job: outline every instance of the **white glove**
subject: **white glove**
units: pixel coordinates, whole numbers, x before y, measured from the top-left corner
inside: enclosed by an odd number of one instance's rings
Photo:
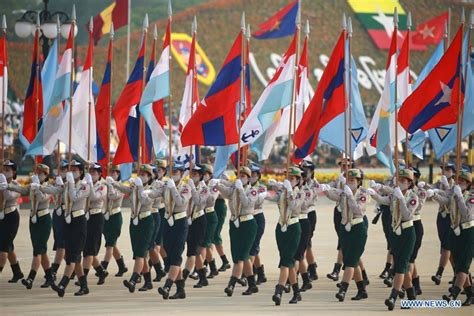
[[[277,181],[274,179],[269,179],[268,181],[268,185],[272,187],[277,185]]]
[[[41,185],[38,183],[33,182],[30,184],[30,188],[33,192],[34,191],[40,190],[39,189]]]
[[[353,193],[349,186],[345,185],[344,186],[344,192],[346,196],[351,197],[353,196]]]
[[[219,179],[211,179],[209,182],[209,186],[211,187],[215,187],[220,181]]]
[[[193,180],[191,178],[188,182],[188,184],[191,189],[192,190],[196,190],[196,186]]]
[[[347,184],[346,183],[345,173],[344,175],[344,173],[341,173],[338,178],[338,182],[343,185]]]
[[[373,180],[369,180],[369,184],[368,182],[370,188],[373,188],[375,190],[379,190],[382,186],[381,184],[377,183]]]
[[[292,186],[289,180],[287,179],[285,179],[283,183],[284,188],[286,189],[288,193],[291,193],[292,191]]]
[[[106,179],[106,183],[110,185],[111,185],[115,182],[113,178],[109,176],[107,176]]]
[[[319,189],[321,192],[325,192],[329,190],[330,188],[331,187],[327,184],[321,184],[319,188]]]
[[[438,189],[433,189],[433,193],[436,194],[437,194],[441,191]]]
[[[37,220],[37,216],[35,215],[34,214],[31,218],[31,223],[36,224]]]
[[[449,188],[449,184],[448,180],[446,176],[442,175],[441,180],[441,184],[445,186],[447,188]]]
[[[462,198],[463,197],[462,192],[462,191],[459,185],[455,185],[453,189],[454,194],[459,198]]]
[[[375,190],[371,188],[369,188],[366,190],[369,195],[372,196],[376,194]]]
[[[7,182],[6,178],[3,173],[0,173],[0,183],[7,183]]]
[[[8,183],[0,183],[0,190],[2,190],[2,191],[7,189],[8,187]]]
[[[434,196],[434,190],[430,189],[428,189],[427,192],[427,198],[430,198]]]
[[[266,198],[267,194],[267,192],[262,192],[258,194],[259,199],[264,200]]]
[[[234,184],[236,189],[243,190],[243,185],[240,179],[238,179],[234,182],[236,183]]]
[[[421,189],[423,189],[426,185],[427,184],[423,181],[419,181],[421,182],[418,182],[417,187]]]
[[[148,197],[151,192],[151,190],[143,190],[141,194],[141,197],[144,198],[148,198]]]
[[[137,226],[139,222],[139,220],[138,216],[136,217],[132,220],[134,226]]]
[[[65,219],[66,223],[69,224],[71,223],[71,215],[70,214],[66,216]]]
[[[143,185],[143,183],[140,177],[136,177],[134,180],[134,184],[138,187],[142,187]]]
[[[176,188],[176,187],[175,183],[173,179],[168,179],[167,182],[167,187],[171,189],[172,188]]]
[[[39,184],[40,182],[38,177],[35,173],[35,175],[32,175],[31,179],[31,183],[35,183]]]
[[[395,198],[402,200],[400,199],[404,199],[403,193],[402,192],[400,188],[398,187],[396,187],[393,192],[394,197],[397,197]]]
[[[63,180],[62,180],[61,176],[56,176],[55,180],[55,184],[58,186],[63,186],[64,184]]]
[[[75,183],[73,174],[71,173],[73,172],[67,172],[66,175],[66,179],[68,183],[72,183],[73,184]]]
[[[90,185],[91,186],[93,186],[93,181],[91,176],[90,173],[86,173],[85,175],[85,179],[86,183]]]

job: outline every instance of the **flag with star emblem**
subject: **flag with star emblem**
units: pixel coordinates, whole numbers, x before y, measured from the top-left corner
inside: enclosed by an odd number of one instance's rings
[[[254,38],[259,39],[272,39],[284,37],[294,34],[296,27],[296,18],[299,6],[299,2],[300,1],[296,0],[281,9],[266,21],[260,24],[258,30],[252,34]]]
[[[406,25],[407,17],[405,10],[401,5],[398,0],[348,0],[349,4],[364,27],[367,31],[371,38],[377,48],[387,50],[390,48],[393,26],[393,22],[394,8],[397,8],[399,19],[399,25]],[[427,49],[425,45],[415,45],[415,43],[411,43],[411,50],[425,50]],[[405,37],[406,30],[399,30],[397,34],[401,40]]]
[[[412,36],[412,40],[413,44],[424,45],[437,44],[443,39],[444,31],[444,27],[445,21],[447,21],[449,16],[447,11],[441,15],[417,25],[416,30]]]
[[[457,123],[458,115],[459,100],[463,104],[464,92],[463,94],[464,87],[461,72],[462,47],[461,26],[447,51],[433,70],[413,93],[404,101],[399,113],[399,122],[409,133],[413,133],[420,129],[424,131],[434,128],[449,124]],[[460,84],[462,89],[458,88]]]

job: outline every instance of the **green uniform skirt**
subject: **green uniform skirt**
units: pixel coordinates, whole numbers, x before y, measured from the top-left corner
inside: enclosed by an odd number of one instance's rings
[[[472,262],[474,242],[474,227],[466,229],[461,229],[461,232],[459,236],[455,235],[453,230],[451,228],[451,234],[450,238],[451,246],[451,252],[452,250],[455,266],[455,271],[456,273],[460,272],[468,274],[470,269],[471,262]]]
[[[341,242],[343,257],[343,262],[346,267],[350,267],[354,268],[358,266],[359,261],[364,251],[367,239],[367,227],[364,223],[360,223],[351,227],[351,231],[348,232],[344,227],[341,230]]]
[[[129,228],[132,247],[133,254],[134,258],[139,257],[144,258],[147,254],[154,230],[154,221],[152,215],[140,220],[136,226],[133,224],[133,220],[130,220],[130,224]]]
[[[222,245],[222,242],[221,233],[225,220],[227,212],[227,207],[226,203],[224,199],[218,198],[215,203],[214,209],[218,219],[217,225],[214,236],[213,241],[214,245]]]
[[[278,223],[275,230],[275,234],[280,258],[279,267],[286,267],[290,268],[294,267],[295,261],[295,254],[300,241],[301,233],[301,225],[298,223],[288,226],[286,231],[284,232],[281,231],[281,225]]]
[[[103,234],[105,239],[105,246],[108,247],[112,247],[116,246],[117,241],[119,237],[121,234],[121,230],[123,222],[123,218],[121,212],[109,216],[109,220],[106,220],[104,224]]]
[[[229,229],[231,245],[231,251],[233,263],[236,263],[240,261],[247,261],[250,257],[250,250],[254,242],[257,231],[257,224],[255,219],[243,222],[240,222],[239,228],[236,228],[233,222],[229,222]]]
[[[33,256],[41,255],[46,254],[47,250],[47,245],[48,241],[51,231],[52,226],[52,222],[50,214],[48,214],[41,217],[37,217],[37,222],[34,224],[29,221],[30,236],[33,248]]]
[[[206,213],[206,218],[207,222],[206,231],[205,235],[204,240],[201,246],[205,248],[209,248],[211,245],[213,241],[217,227],[218,223],[218,218],[215,211],[210,213]]]
[[[402,230],[401,235],[397,235],[396,233],[392,231],[391,236],[391,247],[393,255],[394,261],[394,269],[395,273],[403,274],[409,272],[409,260],[413,251],[415,244],[416,238],[416,234],[413,226]]]

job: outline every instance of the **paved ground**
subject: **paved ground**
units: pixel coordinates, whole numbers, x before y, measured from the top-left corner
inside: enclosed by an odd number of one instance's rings
[[[367,246],[363,257],[371,282],[368,288],[369,296],[367,300],[354,303],[347,299],[340,304],[334,296],[336,292],[335,283],[324,276],[332,270],[336,254],[336,243],[332,220],[333,203],[329,202],[326,198],[322,198],[319,205],[317,230],[313,242],[316,248],[320,279],[314,282],[312,290],[303,294],[303,301],[295,305],[286,304],[290,298],[289,294],[284,295],[282,306],[275,307],[271,299],[278,275],[278,256],[274,234],[277,217],[277,210],[275,205],[269,203],[264,206],[267,220],[267,229],[262,241],[262,255],[266,270],[268,282],[259,287],[260,292],[250,297],[245,297],[240,294],[244,289],[238,286],[232,298],[226,297],[223,290],[227,283],[231,271],[226,272],[211,281],[211,285],[203,289],[193,289],[194,280],[190,280],[187,285],[187,299],[179,301],[163,301],[156,291],[157,282],[151,292],[129,294],[122,284],[122,278],[108,277],[105,285],[99,286],[95,285],[96,278],[92,275],[89,279],[91,294],[84,297],[73,297],[76,287],[71,283],[64,298],[58,298],[52,290],[39,288],[43,273],[39,273],[33,289],[28,291],[20,284],[7,284],[12,272],[6,267],[0,277],[0,315],[29,314],[63,314],[67,313],[82,314],[123,314],[127,313],[142,314],[160,313],[179,314],[185,313],[202,314],[299,314],[364,315],[368,314],[375,315],[387,312],[383,302],[390,291],[377,276],[385,264],[385,241],[380,223],[370,226]],[[436,204],[428,203],[425,208],[423,216],[425,235],[418,262],[423,292],[421,299],[439,299],[446,291],[453,272],[448,269],[440,286],[435,286],[429,278],[438,266],[439,243],[436,232]],[[28,273],[31,256],[31,249],[28,228],[28,210],[22,210],[20,229],[15,244],[24,274]],[[437,314],[474,315],[474,307],[469,307],[460,309],[440,310],[431,309],[403,311],[398,308],[391,314]],[[128,231],[128,215],[124,216],[126,222],[119,244],[126,259],[128,267],[132,266],[130,245]],[[230,258],[228,231],[227,223],[224,228],[225,247]],[[373,217],[374,203],[370,203],[367,209],[370,221]],[[355,285],[351,284],[347,298],[354,295],[356,291]],[[108,269],[113,276],[117,268],[112,261]]]

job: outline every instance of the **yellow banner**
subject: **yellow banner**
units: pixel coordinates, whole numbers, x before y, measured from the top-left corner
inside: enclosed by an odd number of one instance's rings
[[[387,14],[393,14],[395,6],[397,9],[399,14],[406,14],[403,8],[400,4],[398,0],[348,0],[348,2],[352,8],[356,13],[376,13],[381,12]]]

